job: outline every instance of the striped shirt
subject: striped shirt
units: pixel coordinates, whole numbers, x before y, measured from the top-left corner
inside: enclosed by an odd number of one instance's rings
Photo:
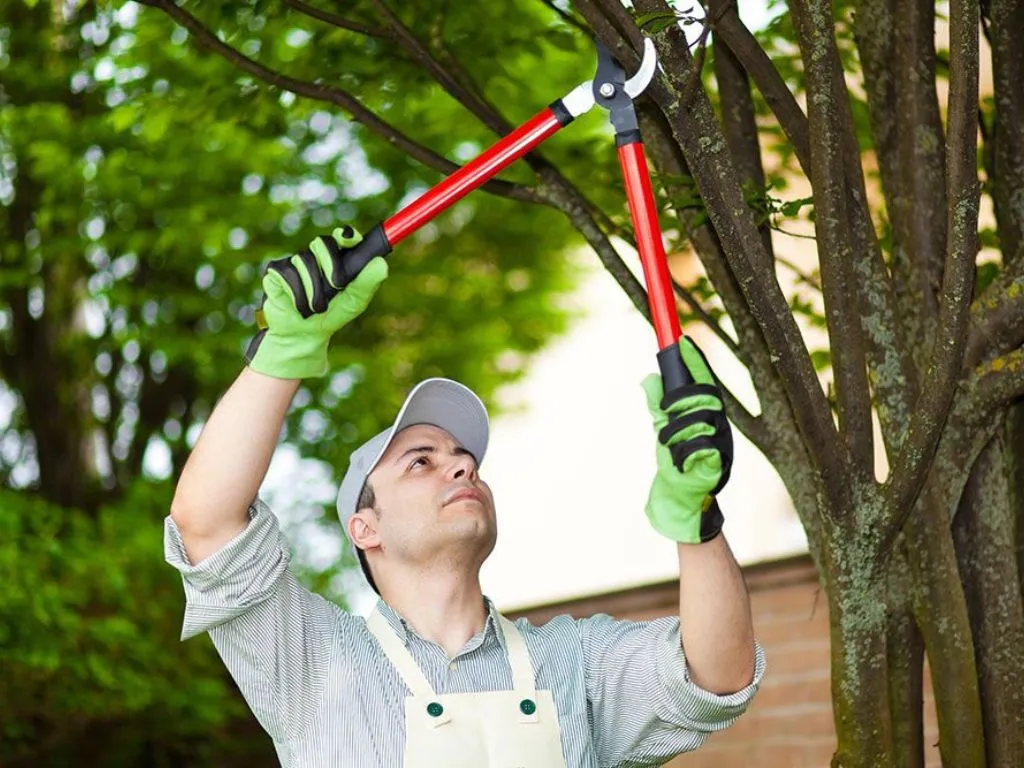
[[[165,522],[165,558],[182,574],[186,598],[182,640],[207,632],[258,721],[271,737],[284,768],[401,768],[404,748],[404,701],[409,692],[362,619],[301,586],[290,571],[288,543],[270,509],[259,499],[250,509],[248,526],[220,550],[197,565],[188,562],[179,532],[169,515]],[[568,768],[661,765],[675,755],[698,748],[712,732],[726,728],[744,711],[760,683],[765,666],[763,650],[757,646],[755,680],[746,689],[730,695],[715,695],[690,681],[680,639],[678,616],[648,621],[622,621],[603,614],[583,619],[560,616],[538,627],[523,618],[516,621],[531,657],[538,689],[551,689],[558,713],[564,757]],[[439,695],[512,689],[511,672],[495,608],[488,599],[486,624],[453,659],[438,645],[423,639],[382,600],[377,607],[402,641]]]

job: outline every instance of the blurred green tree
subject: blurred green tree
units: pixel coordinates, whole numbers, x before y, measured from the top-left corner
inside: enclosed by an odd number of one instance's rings
[[[296,250],[340,222],[366,227],[441,177],[336,109],[239,76],[230,62],[197,53],[167,16],[132,4],[13,2],[0,11],[0,487],[0,607],[0,765],[227,765],[252,758],[251,743],[265,761],[272,753],[266,739],[232,738],[259,733],[206,640],[180,647],[180,580],[162,562],[159,529],[169,504],[171,484],[214,401],[238,373],[258,300],[261,263]],[[466,382],[486,397],[521,373],[529,356],[565,327],[568,317],[558,299],[573,283],[574,267],[565,254],[572,230],[557,214],[485,194],[461,203],[402,246],[401,262],[368,313],[335,342],[333,376],[303,387],[282,439],[335,474],[352,447],[383,427],[412,383],[425,376],[445,374]],[[431,108],[436,89],[414,66],[391,72],[381,59],[364,88],[381,102],[400,90],[410,124],[418,124],[444,154],[459,157],[478,151],[484,130],[454,130],[465,118],[457,104]],[[253,54],[263,41],[278,64],[339,58],[341,46],[323,46],[301,27],[246,6],[236,17],[255,36],[241,44]],[[346,561],[304,576],[323,590]],[[338,536],[330,501],[314,521]]]

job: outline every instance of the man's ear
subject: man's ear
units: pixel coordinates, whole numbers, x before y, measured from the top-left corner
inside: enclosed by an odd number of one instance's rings
[[[349,520],[347,524],[350,538],[359,548],[364,549],[372,548],[380,545],[379,535],[376,528],[376,517],[371,508],[365,508],[355,513]]]

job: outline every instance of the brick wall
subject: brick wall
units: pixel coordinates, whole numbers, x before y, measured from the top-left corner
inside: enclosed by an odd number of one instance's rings
[[[830,693],[828,608],[809,557],[804,556],[745,568],[745,575],[750,593],[757,637],[767,653],[768,671],[763,683],[748,712],[729,730],[713,735],[701,749],[668,763],[677,768],[828,768],[835,746]],[[561,613],[581,617],[603,612],[620,618],[647,619],[674,614],[678,609],[678,583],[666,582],[639,588],[508,613],[510,617],[527,616],[537,624]],[[931,687],[925,670],[925,745],[927,766],[940,767]]]

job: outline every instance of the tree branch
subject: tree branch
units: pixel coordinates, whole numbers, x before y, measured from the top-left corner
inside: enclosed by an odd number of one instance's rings
[[[1024,26],[1024,5],[1018,0],[991,0],[987,4],[991,24],[986,27],[992,52],[992,62],[996,116],[993,132],[993,165],[996,171],[991,178],[993,200],[1005,264],[1024,259],[1024,137],[1021,127],[1024,123],[1024,54],[1020,42],[1020,34]]]
[[[903,180],[898,172],[899,160],[898,139],[900,122],[897,118],[895,78],[892,73],[895,45],[893,0],[864,0],[857,11],[855,34],[863,69],[873,135],[884,196],[892,225],[891,265],[887,268],[874,227],[867,199],[860,150],[851,117],[846,117],[845,153],[854,238],[859,258],[855,268],[860,289],[861,311],[877,411],[884,443],[889,456],[897,455],[906,437],[910,417],[918,397],[919,367],[923,365],[916,355],[925,346],[921,336],[917,291],[913,289],[907,244],[911,240],[906,219],[911,212],[900,201],[903,195]],[[843,100],[844,113],[849,110],[848,101]]]
[[[896,19],[893,0],[861,0],[855,22],[855,37],[862,66],[868,109],[884,199],[891,227],[891,252],[890,269],[893,275],[892,286],[902,315],[906,320],[908,337],[916,340],[911,349],[917,369],[923,368],[924,332],[918,298],[922,290],[919,276],[913,267],[910,254],[911,228],[908,218],[914,212],[906,203],[907,195],[900,169],[899,141],[900,125],[893,63],[896,59]],[[905,432],[906,424],[899,431]]]
[[[566,23],[574,27],[589,38],[593,38],[594,34],[592,29],[585,23],[578,19],[574,16],[558,7],[552,0],[540,0],[544,5],[553,11]]]
[[[715,46],[713,68],[718,86],[723,132],[740,176],[741,184],[757,190],[764,190],[766,185],[754,105],[747,74],[739,60],[726,44]],[[735,15],[734,0],[710,0],[708,12],[720,21],[728,13]],[[769,268],[774,256],[770,222],[766,219],[759,228],[768,262],[765,266]]]
[[[449,94],[464,106],[491,130],[500,136],[510,133],[514,128],[486,101],[461,83],[434,57],[411,31],[391,10],[383,0],[369,0],[375,9],[384,17],[398,42],[412,57],[414,61],[424,68]],[[530,160],[529,154],[525,159]]]
[[[971,306],[969,334],[964,356],[964,366],[969,370],[988,358],[1000,355],[1024,343],[1024,259],[1019,259],[1006,266]]]
[[[676,207],[676,214],[713,284],[742,342],[738,344],[711,318],[702,318],[748,370],[755,384],[761,405],[762,415],[757,418],[760,430],[756,433],[749,431],[736,419],[737,426],[765,454],[803,455],[805,451],[799,439],[799,432],[780,379],[772,363],[762,334],[731,271],[716,233],[708,223],[704,210]],[[651,108],[637,110],[641,128],[653,163],[659,170],[659,179],[672,202],[693,192],[681,189],[675,180],[691,176],[678,144],[672,138],[671,129],[661,111]],[[683,298],[689,306],[699,305],[692,296]],[[766,266],[774,276],[774,264]]]
[[[909,427],[909,415],[917,398],[917,376],[912,351],[893,285],[873,223],[864,176],[861,154],[844,71],[837,58],[832,63],[837,88],[846,182],[846,194],[853,248],[853,273],[858,295],[860,321],[865,343],[869,374],[884,442],[890,456],[898,453]]]
[[[836,436],[831,411],[786,300],[775,279],[766,280],[764,271],[756,266],[767,261],[752,212],[743,197],[724,139],[711,111],[708,99],[701,88],[688,106],[682,106],[674,96],[686,90],[691,61],[681,30],[670,27],[655,37],[656,44],[661,42],[659,54],[673,91],[661,105],[670,119],[676,140],[680,143],[730,267],[767,344],[770,359],[779,374],[795,417],[812,456],[830,493],[842,496],[848,481],[844,448]],[[659,0],[643,0],[637,5],[641,10],[666,12],[667,6]]]
[[[934,467],[929,477],[936,483],[938,497],[946,500],[948,515],[951,521],[956,513],[958,501],[978,456],[985,445],[1005,424],[1004,406],[1024,394],[1024,350],[1016,350],[1000,359],[975,368],[965,378],[957,392],[934,459]],[[900,511],[899,517],[889,531],[889,545],[893,544],[913,508]]]
[[[601,262],[623,290],[638,311],[650,322],[650,313],[645,289],[625,264],[605,234],[597,224],[585,201],[568,185],[558,183],[558,179],[552,178],[550,184],[546,184],[540,189],[543,200],[565,214],[597,254]]]
[[[815,467],[819,455],[813,455],[801,436],[787,390],[775,362],[778,358],[769,348],[762,333],[760,322],[746,309],[746,301],[726,259],[722,257],[729,278],[723,286],[712,279],[724,302],[730,285],[735,285],[742,310],[736,314],[727,308],[741,339],[741,348],[752,358],[748,367],[754,379],[761,403],[761,415],[758,419],[763,428],[764,443],[758,445],[779,469],[801,512],[801,517],[812,543],[820,538],[821,521],[819,517],[822,477]],[[635,46],[639,46],[641,36],[634,26],[621,34],[611,23],[593,0],[573,0],[574,4],[586,18],[600,38],[628,68],[637,64]],[[659,105],[678,104],[678,96],[656,78],[645,94]],[[706,232],[708,243],[716,243],[714,251],[705,251],[702,261],[713,252],[721,253],[722,246],[711,226],[704,225],[690,235],[698,238],[700,232]],[[655,158],[658,136],[645,129],[645,139]],[[671,143],[684,166],[673,124],[670,128]],[[685,72],[691,72],[692,58],[686,58]],[[697,103],[706,107],[706,100],[698,94]],[[836,483],[830,478],[826,478],[825,486],[833,487]],[[703,247],[695,240],[695,246],[700,255]],[[683,76],[684,67],[679,68],[680,79],[690,80]],[[698,130],[694,132],[695,138],[703,134]],[[621,6],[613,3],[615,13]],[[783,84],[782,91],[789,95]]]
[[[937,335],[926,374],[930,384],[923,391],[913,415],[904,446],[894,462],[886,490],[890,507],[902,513],[912,508],[929,471],[962,365],[977,249],[977,230],[980,193],[977,172],[977,110],[979,63],[979,12],[977,0],[950,0],[950,49],[951,53],[947,156],[947,196],[950,203],[947,224],[949,232]]]
[[[811,162],[809,173],[815,204],[815,227],[823,295],[831,345],[839,421],[862,477],[870,476],[874,454],[871,432],[870,399],[866,373],[866,356],[859,318],[857,279],[852,268],[864,260],[868,249],[856,250],[853,234],[854,202],[851,198],[849,176],[854,176],[863,188],[859,152],[848,158],[848,136],[855,138],[843,71],[835,40],[831,3],[812,0],[790,5],[802,58],[808,96]]]
[[[800,165],[806,175],[810,176],[810,142],[807,118],[790,90],[767,54],[738,16],[735,5],[731,3],[714,25],[714,31],[720,42],[725,44],[745,69],[778,121],[789,142]]]
[[[830,342],[840,431],[862,480],[872,478],[874,457],[872,418],[866,354],[858,304],[858,290],[853,268],[855,259],[847,197],[846,169],[844,163],[844,133],[840,125],[845,88],[841,87],[842,70],[835,41],[831,3],[826,0],[794,0],[791,6],[803,60],[808,96],[808,117],[811,135],[811,180],[815,205],[815,227],[826,317]]]
[[[744,356],[736,342],[721,326],[715,319],[711,317],[692,293],[673,279],[672,283],[675,295],[687,305],[692,313],[698,317],[723,343],[735,356],[743,362]]]
[[[722,135],[703,90],[698,88],[691,103],[684,108],[680,98],[691,79],[692,59],[682,30],[672,26],[653,36],[666,78],[654,80],[647,91],[669,119],[674,138],[681,146],[733,274],[763,338],[771,366],[777,372],[793,416],[806,443],[806,451],[818,471],[818,478],[829,495],[839,498],[847,494],[844,447],[837,438],[831,411],[787,302],[775,280],[765,280],[763,271],[753,265],[764,261],[763,247],[752,212],[744,199]],[[629,47],[589,0],[576,0],[576,5],[613,52]],[[639,12],[672,12],[662,0],[644,0],[636,5]],[[627,34],[630,39],[641,37],[635,25]],[[631,61],[624,52],[622,61]],[[634,61],[637,55],[629,49]]]
[[[901,5],[895,49],[896,57],[896,110],[900,117],[897,151],[903,194],[900,199],[907,208],[905,216],[914,299],[914,309],[921,314],[925,335],[914,340],[922,344],[931,334],[927,331],[934,324],[938,311],[938,296],[943,274],[943,257],[947,237],[945,215],[947,210],[943,151],[945,142],[934,78],[936,62],[934,18],[936,5],[930,0],[911,0]]]
[[[323,10],[300,0],[283,0],[284,4],[305,15],[336,27],[381,40],[392,41],[392,36],[385,30],[350,20],[340,15]],[[143,0],[145,4],[149,4]]]
[[[756,418],[760,429],[756,432],[748,430],[743,421],[735,419],[736,426],[766,455],[785,446],[785,451],[802,453],[797,426],[777,372],[774,368],[762,334],[731,271],[715,231],[708,225],[704,211],[677,208],[676,213],[717,292],[742,343],[737,345],[711,317],[702,318],[748,370],[755,384],[761,404],[762,416]],[[662,171],[659,175],[671,201],[680,195],[671,179],[690,175],[678,146],[671,138],[669,126],[665,126],[668,136],[662,134],[663,114],[649,115],[647,109],[639,113],[641,127],[654,164]],[[691,306],[697,304],[696,298],[683,298]],[[771,414],[770,420],[765,417],[766,412]]]
[[[336,105],[346,110],[352,118],[426,166],[446,175],[458,169],[458,165],[413,140],[365,107],[349,93],[338,88],[296,79],[260,64],[222,41],[195,17],[169,0],[140,0],[141,4],[161,10],[189,31],[201,46],[223,57],[238,68],[270,84],[306,97]],[[539,199],[534,191],[521,185],[492,179],[480,188],[497,195],[535,204]]]
[[[1019,348],[976,367],[972,374],[973,380],[971,384],[973,406],[986,413],[1007,405],[1012,401],[1024,395],[1024,348]]]
[[[617,31],[622,40],[635,52],[642,51],[644,34],[637,26],[633,17],[621,0],[595,0],[596,4],[604,18],[606,18]],[[626,61],[620,59],[625,65]]]

